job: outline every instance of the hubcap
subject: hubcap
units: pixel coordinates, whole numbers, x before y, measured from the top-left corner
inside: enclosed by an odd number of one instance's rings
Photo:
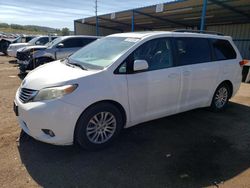
[[[86,132],[88,138],[92,143],[99,144],[105,143],[107,141],[112,137],[116,129],[116,119],[114,115],[112,113],[108,112],[100,112],[92,117],[88,123],[87,127]]]
[[[221,87],[223,88],[220,88],[217,92],[215,96],[215,104],[217,108],[221,108],[226,104],[228,96],[228,92],[226,88],[225,87]]]

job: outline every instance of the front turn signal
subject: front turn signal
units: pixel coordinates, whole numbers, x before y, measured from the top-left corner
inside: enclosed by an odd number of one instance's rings
[[[243,66],[250,62],[249,60],[244,60],[246,59],[243,60],[239,62],[240,66]]]

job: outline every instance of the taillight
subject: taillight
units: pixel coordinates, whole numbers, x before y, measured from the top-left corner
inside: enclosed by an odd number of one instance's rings
[[[249,60],[243,60],[239,62],[240,66],[243,66],[250,62]]]

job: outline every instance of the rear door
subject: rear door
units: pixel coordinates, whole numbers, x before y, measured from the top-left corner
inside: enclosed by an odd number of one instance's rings
[[[238,87],[241,82],[242,75],[241,72],[242,71],[240,65],[239,67],[239,63],[242,59],[240,55],[237,58],[237,54],[235,50],[228,40],[220,39],[210,39],[211,43],[214,53],[215,62],[220,66],[220,74],[218,80],[219,84],[220,83],[225,80],[230,80],[234,85],[238,85],[234,88],[235,90],[237,86]]]
[[[212,92],[217,80],[219,72],[219,67],[217,63],[212,61],[212,54],[210,45],[209,40],[205,38],[191,37],[175,37],[175,44],[177,53],[178,61],[178,66],[181,67],[181,90],[180,103],[178,111],[180,112],[192,109],[199,107],[206,106],[211,97]]]

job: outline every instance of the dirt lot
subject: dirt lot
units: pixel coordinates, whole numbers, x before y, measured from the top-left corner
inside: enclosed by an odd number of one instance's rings
[[[96,152],[83,151],[76,146],[61,147],[44,144],[24,136],[19,142],[16,141],[21,132],[12,109],[14,94],[21,82],[16,65],[8,62],[12,59],[0,55],[0,176],[0,187],[83,187],[117,188],[122,187],[150,187],[164,188],[171,187],[219,187],[246,188],[250,186],[250,84],[242,84],[239,92],[231,101],[226,112],[216,114],[204,109],[200,109],[145,123],[136,127],[124,130],[118,140],[109,148]]]

